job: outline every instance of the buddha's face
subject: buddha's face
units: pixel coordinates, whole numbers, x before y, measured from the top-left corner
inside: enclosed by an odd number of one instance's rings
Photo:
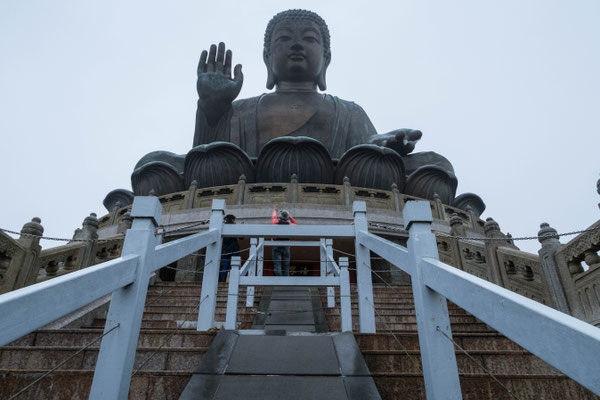
[[[284,20],[276,24],[271,41],[271,53],[268,58],[270,67],[276,82],[308,82],[317,83],[319,75],[324,67],[324,49],[322,36],[318,25],[310,20]]]

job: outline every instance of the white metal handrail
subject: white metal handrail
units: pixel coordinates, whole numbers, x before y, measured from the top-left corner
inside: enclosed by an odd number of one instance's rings
[[[410,275],[413,289],[427,398],[462,399],[452,341],[447,340],[451,335],[446,299],[451,301],[595,393],[600,396],[600,329],[563,313],[443,263],[439,261],[435,239],[430,228],[432,220],[430,205],[426,202],[411,201],[404,207],[403,214],[409,234],[408,250],[364,230],[357,232],[357,241],[392,264]]]
[[[135,281],[137,264],[139,256],[131,255],[114,259],[107,262],[13,291],[0,296],[0,346],[7,344],[53,321],[79,309],[96,300]]]

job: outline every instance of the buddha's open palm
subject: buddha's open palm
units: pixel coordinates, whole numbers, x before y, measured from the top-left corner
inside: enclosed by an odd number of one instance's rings
[[[198,75],[197,86],[200,101],[211,107],[219,107],[228,106],[239,95],[243,81],[243,74],[241,70],[241,64],[235,65],[233,78],[231,77],[232,55],[231,50],[225,51],[225,45],[222,41],[218,46],[212,44],[208,53],[205,49],[201,54],[197,74]]]

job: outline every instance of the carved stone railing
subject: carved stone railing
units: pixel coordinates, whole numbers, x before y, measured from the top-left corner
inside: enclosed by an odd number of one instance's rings
[[[564,283],[564,290],[572,314],[595,325],[600,326],[600,257],[597,252],[600,248],[600,221],[598,221],[588,229],[594,229],[577,236],[555,252],[555,261]]]
[[[36,282],[39,282],[81,269],[84,267],[85,256],[88,245],[83,242],[77,242],[42,250],[38,261],[39,275]]]
[[[39,239],[27,235],[41,235],[43,231],[39,218],[34,218],[32,221],[24,225],[19,239],[14,239],[0,230],[0,293],[4,293],[36,283],[37,271],[37,259],[41,249],[39,245]]]
[[[549,306],[554,307],[551,297],[549,295],[544,272],[538,255],[525,252],[516,249],[505,247],[501,247],[497,249],[498,261],[504,277],[504,287],[514,292],[541,303]]]
[[[345,180],[343,185],[298,183],[297,177],[292,176],[291,182],[283,183],[259,183],[247,184],[243,175],[237,184],[204,188],[197,188],[194,181],[188,190],[169,194],[158,197],[162,205],[164,214],[195,208],[209,208],[213,199],[224,199],[227,205],[299,203],[322,205],[329,205],[350,206],[353,201],[365,201],[370,208],[391,210],[400,212],[408,201],[424,199],[400,193],[394,184],[390,190],[383,190],[351,186],[349,181]],[[472,210],[468,211],[462,210],[442,203],[436,195],[433,200],[429,200],[434,218],[449,222],[451,217],[456,214],[460,216],[470,228],[482,232],[484,223]],[[128,215],[131,209],[131,205],[124,207],[116,207],[108,214],[99,219],[100,228],[105,229],[111,226],[119,225],[123,219],[131,219]]]
[[[120,257],[123,245],[123,236],[120,235],[112,239],[105,239],[98,241],[74,242],[48,249],[42,250],[38,260],[38,266],[39,274],[37,280],[39,282],[59,276]]]

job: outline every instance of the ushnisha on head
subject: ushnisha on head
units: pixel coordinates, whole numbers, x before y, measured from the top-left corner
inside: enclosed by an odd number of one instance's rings
[[[283,82],[312,83],[322,90],[326,90],[326,70],[331,60],[330,37],[328,28],[324,20],[317,14],[311,11],[294,9],[281,12],[274,16],[268,24],[265,32],[263,58],[268,70],[267,86],[268,90]]]
[[[278,219],[282,221],[288,221],[290,216],[288,211],[286,210],[282,210],[279,214]]]

